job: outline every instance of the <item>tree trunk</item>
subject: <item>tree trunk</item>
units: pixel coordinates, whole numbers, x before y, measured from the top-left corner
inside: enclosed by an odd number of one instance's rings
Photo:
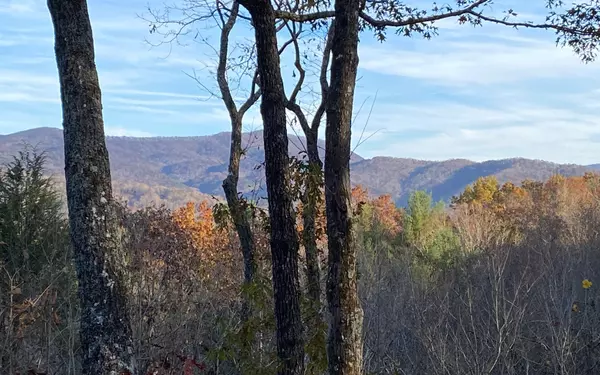
[[[232,130],[230,151],[229,170],[228,176],[223,182],[223,188],[231,215],[234,224],[239,238],[243,256],[244,264],[244,282],[247,286],[253,282],[256,269],[255,254],[255,247],[253,233],[248,218],[247,214],[239,199],[237,186],[239,179],[239,172],[242,149],[241,143],[242,139],[242,120],[234,116],[231,120],[232,124]],[[243,303],[242,312],[242,321],[247,321],[250,315],[250,309],[249,302],[246,298]]]
[[[113,203],[108,153],[106,149],[102,115],[101,94],[94,58],[93,35],[85,0],[47,0],[55,31],[55,49],[60,82],[63,118],[65,157],[65,170],[71,239],[73,246],[78,279],[81,308],[81,332],[82,374],[135,374],[131,331],[123,285],[118,273],[120,246],[120,229]]]
[[[256,269],[254,236],[248,218],[247,213],[240,200],[237,187],[239,179],[239,168],[242,149],[241,148],[242,126],[241,120],[232,117],[232,128],[229,169],[228,177],[223,182],[223,188],[233,223],[239,238],[242,251],[244,266],[244,287],[242,291],[242,303],[241,312],[242,330],[244,339],[241,344],[242,352],[242,358],[245,360],[251,360],[252,353],[251,351],[254,338],[249,336],[250,328],[248,322],[252,315],[252,296],[248,294],[248,289],[247,287],[251,285],[255,278]]]
[[[355,84],[358,64],[359,0],[335,0],[335,29],[333,34],[331,80],[328,96],[327,111],[325,175],[328,247],[329,251],[328,260],[327,297],[331,321],[329,329],[328,348],[329,374],[357,375],[362,373],[362,324],[363,314],[358,297],[356,278],[356,242],[352,219],[351,202],[350,166],[351,144],[351,125]]]
[[[238,193],[239,172],[242,153],[242,122],[244,114],[258,99],[259,95],[253,82],[252,92],[246,102],[238,109],[231,93],[227,76],[227,68],[229,37],[237,19],[239,8],[239,3],[234,1],[231,6],[230,14],[221,29],[219,53],[219,61],[217,69],[217,80],[223,101],[228,111],[232,128],[228,171],[228,175],[222,185],[234,225],[236,229],[242,250],[244,265],[244,284],[248,285],[253,281],[256,270],[254,237],[245,208],[242,205]],[[250,302],[245,295],[242,308],[242,321],[246,323],[250,315]]]
[[[314,182],[319,181],[311,176],[310,176],[303,199],[304,208],[302,212],[303,216],[303,228],[302,239],[306,255],[308,294],[314,309],[318,312],[321,307],[321,290],[320,265],[318,255],[316,227],[317,205],[320,186]],[[318,154],[317,131],[312,131],[305,134],[307,142],[307,150],[309,166],[309,170],[320,174],[322,170],[322,163]]]
[[[275,319],[277,326],[277,353],[282,363],[278,373],[282,374],[299,375],[304,374],[304,343],[302,322],[300,314],[300,287],[298,279],[298,251],[299,247],[291,195],[289,191],[289,176],[288,169],[289,163],[285,105],[285,95],[281,74],[275,22],[275,13],[269,0],[244,0],[241,4],[249,11],[253,22],[256,41],[256,50],[262,95],[260,108],[264,126],[265,167],[271,235],[271,254],[273,265],[273,285],[275,300]]]
[[[303,220],[302,243],[304,247],[306,256],[306,270],[308,297],[310,298],[313,309],[317,312],[321,310],[321,305],[320,266],[318,258],[317,238],[316,229],[316,219],[318,202],[322,180],[311,174],[308,178],[306,189],[301,196],[301,200],[303,205],[302,216]],[[307,145],[306,149],[308,158],[309,168],[309,172],[322,174],[322,162],[319,155],[318,148],[318,129],[323,113],[322,109],[319,110],[313,120],[312,127],[310,126],[306,117],[301,107],[293,101],[286,101],[286,107],[295,114],[302,128],[305,135]]]
[[[280,68],[280,61],[278,52],[274,10],[269,0],[244,0],[241,4],[250,12],[255,32],[258,68],[262,93],[261,108],[264,129],[265,167],[270,223],[273,282],[277,331],[277,346],[278,356],[282,363],[278,373],[299,375],[304,373],[304,343],[300,307],[300,293],[298,271],[298,257],[299,243],[296,232],[292,200],[289,190],[289,178],[288,169],[289,163],[285,105],[285,95]]]

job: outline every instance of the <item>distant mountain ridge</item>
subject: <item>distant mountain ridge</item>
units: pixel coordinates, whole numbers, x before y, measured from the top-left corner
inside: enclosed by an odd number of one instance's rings
[[[222,195],[221,184],[227,173],[230,133],[225,132],[207,136],[183,137],[107,137],[107,145],[110,154],[111,170],[116,192],[136,207],[154,203],[165,203],[169,206],[181,205],[187,200],[196,200]],[[568,164],[558,164],[544,161],[519,158],[475,162],[464,159],[454,159],[443,161],[428,161],[404,158],[375,157],[368,160],[354,153],[351,159],[351,183],[363,185],[373,194],[390,194],[398,204],[404,204],[412,191],[423,190],[431,192],[435,200],[447,200],[459,193],[469,184],[481,176],[495,175],[501,183],[508,181],[518,183],[526,179],[544,180],[557,172],[566,176],[581,175],[588,171],[600,170],[600,164],[587,166]],[[38,128],[0,136],[0,162],[5,163],[28,143],[47,153],[47,170],[58,177],[63,175],[64,163],[62,130],[57,128]],[[248,194],[254,192],[261,196],[265,195],[263,163],[264,159],[262,133],[244,133],[243,144],[246,149],[240,172],[240,190]],[[304,139],[290,134],[290,155],[300,155],[303,149]],[[324,154],[324,142],[320,142],[320,149]]]

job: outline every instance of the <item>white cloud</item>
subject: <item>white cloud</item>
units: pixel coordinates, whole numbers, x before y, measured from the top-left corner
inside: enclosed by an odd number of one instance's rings
[[[44,86],[45,88],[54,87],[58,87],[58,76],[46,74],[41,74],[26,70],[8,69],[4,69],[0,68],[0,84],[20,84],[38,86]]]
[[[600,109],[593,113],[583,112],[577,107],[554,108],[527,103],[522,104],[511,103],[505,108],[481,108],[474,105],[458,105],[436,102],[419,104],[401,105],[394,108],[390,106],[383,112],[378,114],[378,123],[386,123],[384,129],[377,135],[363,144],[356,152],[364,156],[386,155],[400,157],[410,157],[433,160],[439,160],[453,158],[467,158],[478,161],[511,157],[539,158],[552,161],[588,164],[600,161],[597,151],[598,145],[594,139],[600,135]],[[358,137],[356,129],[354,139]]]
[[[105,126],[105,133],[107,136],[130,137],[152,137],[156,135],[148,132],[120,127]]]
[[[10,91],[6,92],[0,92],[0,102],[17,102],[21,103],[26,102],[35,102],[40,103],[44,102],[49,103],[60,104],[60,99],[58,96],[54,97],[50,96],[40,96],[33,93],[19,92]]]
[[[584,78],[592,74],[598,74],[599,67],[593,64],[585,65],[569,50],[556,47],[551,40],[541,40],[505,32],[484,41],[469,41],[464,39],[435,39],[431,41],[422,41],[417,49],[396,49],[388,45],[375,46],[366,44],[360,48],[360,63],[361,69],[378,73],[417,79],[440,85],[463,87],[473,85],[488,85],[516,83],[531,79],[558,78],[564,77],[567,71],[570,77]]]
[[[554,44],[552,36],[523,30],[500,29],[491,36],[489,30],[462,30],[452,28],[449,32],[444,31],[440,37],[429,41],[402,40],[382,45],[363,43],[360,50],[360,68],[372,81],[362,84],[382,92],[366,129],[371,132],[382,130],[362,145],[356,152],[364,156],[386,155],[427,159],[467,158],[479,161],[498,158],[515,157],[539,158],[559,162],[591,163],[600,162],[598,151],[600,135],[600,73],[598,64],[584,64],[567,48],[561,49]],[[353,133],[353,141],[357,139],[366,115],[360,115]]]

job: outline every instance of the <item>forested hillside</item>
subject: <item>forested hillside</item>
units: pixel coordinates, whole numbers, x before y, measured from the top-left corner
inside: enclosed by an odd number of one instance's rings
[[[165,204],[170,207],[176,207],[188,201],[223,196],[222,183],[227,174],[230,133],[222,133],[210,136],[194,137],[159,137],[155,138],[107,137],[107,145],[110,155],[115,191],[133,206],[139,208],[155,203]],[[429,161],[384,157],[365,159],[354,152],[351,161],[351,177],[353,185],[362,185],[375,195],[390,194],[397,204],[405,205],[411,192],[422,190],[430,192],[435,200],[447,201],[478,178],[493,175],[501,182],[518,182],[528,179],[542,181],[555,174],[570,176],[582,175],[587,171],[595,170],[595,166],[562,165],[543,161],[518,158],[475,163],[468,160]],[[60,179],[64,166],[62,131],[54,128],[39,128],[0,137],[0,160],[6,161],[25,144],[31,145],[46,153],[48,171]],[[262,132],[244,134],[243,145],[246,150],[241,164],[239,188],[249,196],[265,197],[264,158]],[[306,140],[302,137],[290,137],[290,155],[303,158]],[[320,142],[319,152],[324,155],[324,143]]]
[[[557,175],[543,182],[524,181],[521,188],[512,183],[499,184],[494,177],[479,178],[453,199],[451,207],[436,203],[427,192],[419,191],[411,194],[406,208],[397,208],[389,195],[375,196],[359,185],[352,190],[352,205],[357,223],[359,286],[365,310],[365,345],[369,348],[366,368],[374,375],[393,369],[412,374],[472,373],[481,374],[492,368],[495,375],[512,368],[542,375],[563,367],[587,373],[597,366],[599,325],[596,307],[600,297],[596,290],[600,267],[598,228],[600,224],[600,175],[590,174],[569,178]],[[150,373],[175,374],[167,369],[189,373],[273,373],[274,344],[267,213],[261,208],[252,208],[259,280],[250,292],[259,315],[250,322],[251,333],[262,339],[256,355],[240,358],[247,333],[240,324],[238,313],[241,301],[235,287],[241,282],[242,261],[236,233],[225,205],[198,200],[172,210],[148,207],[134,212],[122,206],[119,214],[127,235],[125,243],[131,258],[125,266],[128,276],[129,309],[134,328],[135,345],[144,357],[140,365]],[[7,311],[19,317],[1,354],[17,368],[64,369],[76,365],[78,312],[68,240],[58,192],[43,176],[43,158],[24,154],[5,167],[0,179],[0,232],[5,269],[12,277],[12,303]],[[313,371],[322,369],[324,358],[317,356],[325,327],[312,325],[306,350],[320,360],[312,363]],[[317,215],[319,262],[326,262],[325,212],[322,204]],[[297,233],[302,236],[302,204],[297,207]],[[26,253],[7,252],[29,242]],[[307,299],[303,319],[313,320]],[[300,256],[301,268],[307,267],[304,251]],[[471,344],[475,339],[482,344],[476,348]],[[23,209],[14,209],[25,201]],[[562,353],[565,344],[571,349]]]

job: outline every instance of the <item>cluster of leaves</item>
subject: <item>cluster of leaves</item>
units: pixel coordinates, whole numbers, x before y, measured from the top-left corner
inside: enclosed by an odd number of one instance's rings
[[[469,231],[474,233],[475,227],[493,234],[497,243],[517,243],[523,239],[526,233],[544,224],[540,221],[541,215],[552,212],[556,220],[566,220],[561,216],[567,210],[572,210],[574,206],[583,209],[589,209],[596,204],[598,197],[600,178],[597,174],[587,173],[583,176],[565,177],[557,174],[544,182],[525,180],[518,186],[510,182],[505,182],[501,187],[494,176],[479,178],[476,182],[469,186],[458,196],[452,199],[455,220],[459,226],[465,224],[468,218],[476,218],[480,222],[471,221]],[[490,237],[486,245],[491,247]]]
[[[295,157],[291,157],[288,171],[292,185],[290,191],[296,204],[296,218],[298,234],[300,238],[304,229],[303,216],[306,203],[314,204],[315,226],[315,232],[318,248],[323,250],[326,246],[326,226],[325,203],[325,195],[323,187],[323,173],[320,165],[310,163],[303,158]]]
[[[173,214],[175,223],[189,234],[193,243],[199,254],[200,267],[211,269],[215,267],[218,263],[232,263],[232,258],[233,254],[232,249],[228,249],[229,241],[229,236],[227,236],[226,228],[222,228],[217,226],[213,217],[213,208],[206,202],[204,201],[197,204],[190,202],[183,207],[175,210]],[[208,277],[211,275],[207,274],[203,277]]]
[[[426,264],[433,264],[438,266],[442,266],[448,263],[458,251],[460,246],[459,239],[445,210],[445,206],[443,202],[433,203],[431,195],[421,191],[417,191],[410,196],[406,212],[404,224],[404,239],[407,245],[415,249],[419,259],[424,260]]]
[[[600,43],[600,2],[597,0],[588,1],[584,3],[574,3],[573,6],[565,11],[559,12],[556,10],[561,8],[565,3],[561,0],[547,0],[547,7],[551,10],[546,18],[547,23],[556,25],[557,44],[571,47],[576,54],[579,55],[584,62],[590,62],[595,60],[598,47]]]
[[[352,204],[354,215],[359,226],[363,231],[372,231],[377,230],[388,237],[393,237],[398,235],[402,232],[403,226],[403,212],[395,204],[390,194],[373,197],[370,196],[367,189],[360,185],[356,185],[352,190]]]

